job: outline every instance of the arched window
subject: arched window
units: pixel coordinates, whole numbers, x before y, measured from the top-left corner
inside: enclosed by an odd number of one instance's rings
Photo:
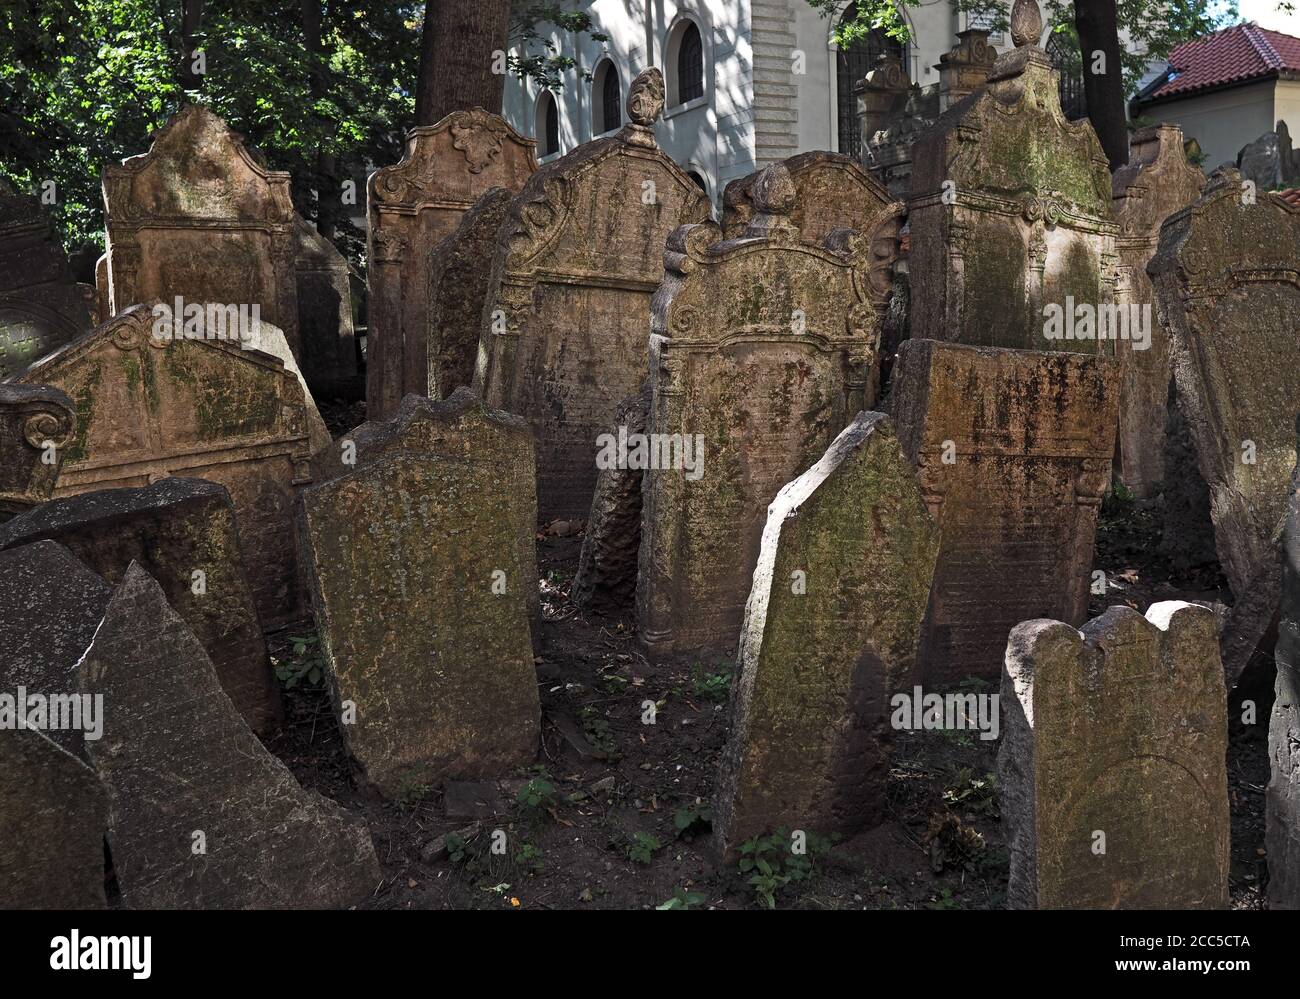
[[[1047,55],[1058,74],[1058,90],[1062,111],[1069,120],[1074,121],[1087,117],[1086,96],[1083,83],[1082,58],[1077,41],[1070,32],[1053,32],[1045,45]]]
[[[535,130],[540,146],[539,155],[544,157],[559,152],[559,121],[558,108],[553,95],[548,91],[543,91],[537,101]]]
[[[857,100],[853,91],[855,85],[873,69],[879,56],[887,53],[899,57],[904,69],[910,76],[909,53],[906,45],[886,35],[883,30],[876,29],[848,46],[840,46],[837,53],[837,99],[839,151],[855,158],[860,157],[861,137]],[[858,10],[855,0],[846,7],[840,23],[852,20]]]
[[[677,54],[677,91],[678,103],[685,103],[704,96],[704,66],[702,38],[698,26],[688,21],[681,36]]]
[[[599,133],[608,132],[618,128],[622,123],[622,105],[621,84],[617,70],[612,61],[605,60],[598,69],[593,87],[594,105],[593,120]]]

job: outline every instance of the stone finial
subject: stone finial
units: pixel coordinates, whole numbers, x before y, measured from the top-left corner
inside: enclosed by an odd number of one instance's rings
[[[1037,0],[1016,0],[1011,15],[1011,36],[1016,47],[1037,46],[1043,30],[1043,21],[1041,11]]]
[[[657,67],[650,67],[640,73],[631,83],[627,100],[627,111],[629,119],[634,123],[643,127],[653,127],[654,122],[661,116],[665,103],[665,87],[663,75]]]
[[[796,190],[789,170],[784,163],[776,162],[764,169],[755,181],[753,191],[753,201],[756,212],[771,215],[788,216],[793,212],[796,196]]]

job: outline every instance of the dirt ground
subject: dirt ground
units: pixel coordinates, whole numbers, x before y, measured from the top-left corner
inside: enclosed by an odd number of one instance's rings
[[[498,782],[435,788],[418,799],[389,804],[360,792],[353,783],[326,692],[312,677],[315,663],[311,622],[269,636],[273,657],[286,675],[302,674],[286,694],[286,726],[268,745],[304,783],[367,818],[385,877],[364,908],[468,908],[998,908],[1004,904],[1008,863],[996,796],[996,741],[981,741],[975,732],[897,733],[893,747],[885,823],[844,843],[811,842],[807,857],[794,862],[776,840],[755,842],[751,856],[767,862],[747,870],[715,864],[709,850],[709,808],[719,756],[727,739],[731,660],[650,664],[638,651],[630,608],[621,616],[586,614],[567,600],[582,538],[538,535],[543,594],[543,652],[537,663],[543,718],[543,749],[535,766]],[[1215,566],[1179,576],[1159,557],[1159,504],[1108,503],[1098,533],[1098,564],[1112,581],[1108,594],[1094,598],[1092,613],[1122,602],[1143,610],[1156,599],[1224,600],[1225,588]],[[1257,705],[1258,724],[1242,726],[1240,704],[1232,703],[1228,765],[1232,819],[1231,896],[1236,908],[1263,908],[1267,875],[1263,853],[1263,791],[1268,779],[1266,736],[1268,704]],[[655,702],[655,724],[642,723],[647,700]]]

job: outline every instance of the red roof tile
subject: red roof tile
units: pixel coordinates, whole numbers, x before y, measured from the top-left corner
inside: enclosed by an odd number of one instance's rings
[[[1281,71],[1300,72],[1300,38],[1261,28],[1252,23],[1244,23],[1181,44],[1173,49],[1168,60],[1174,76],[1144,99],[1153,100],[1274,76]]]

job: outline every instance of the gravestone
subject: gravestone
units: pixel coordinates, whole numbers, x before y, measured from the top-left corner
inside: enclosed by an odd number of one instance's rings
[[[104,738],[86,748],[108,792],[110,807],[110,847],[124,907],[141,909],[208,908],[329,908],[349,906],[365,899],[380,882],[380,871],[366,823],[320,795],[302,788],[283,764],[263,748],[223,692],[208,656],[180,616],[169,606],[159,585],[137,564],[132,564],[115,590],[94,641],[78,669],[81,692],[104,695]]]
[[[1300,909],[1300,468],[1299,464],[1292,478],[1282,545],[1285,557],[1275,657],[1276,663],[1275,694],[1269,729],[1270,780],[1265,793],[1265,843],[1269,872],[1268,902],[1271,909]],[[1300,439],[1300,424],[1298,420],[1296,436]]]
[[[185,105],[156,133],[148,152],[103,168],[111,312],[120,314],[127,306],[163,300],[258,306],[261,319],[282,329],[293,354],[302,359],[295,272],[294,219],[288,172],[269,170],[222,119],[203,106]]]
[[[307,221],[295,215],[294,232],[297,316],[302,358],[301,363],[308,384],[319,394],[338,394],[348,391],[350,381],[357,376],[357,359],[348,263],[346,258]]]
[[[59,237],[51,220],[35,197],[18,194],[0,179],[0,382],[20,373],[34,361],[86,331],[91,321],[79,286],[74,281]]]
[[[159,582],[169,603],[184,620],[207,651],[223,688],[252,730],[261,734],[275,727],[281,717],[280,700],[248,581],[244,578],[243,559],[233,506],[225,487],[204,480],[171,477],[142,488],[100,490],[49,502],[0,526],[0,549],[7,549],[45,539],[56,541],[110,584],[117,585],[129,565],[136,562]]]
[[[1274,130],[1266,132],[1239,150],[1235,163],[1243,178],[1253,181],[1260,192],[1291,186],[1300,176],[1300,154],[1293,150],[1288,128],[1285,121],[1279,119]]]
[[[98,325],[108,320],[112,316],[111,297],[109,286],[108,254],[104,253],[96,260],[95,275],[95,314],[93,318],[93,325]]]
[[[1129,607],[1114,606],[1079,630],[1056,620],[1031,620],[1018,625],[1010,635],[1001,687],[1002,737],[998,758],[1000,807],[1011,856],[1008,907],[1019,909],[1184,909],[1228,907],[1229,828],[1226,700],[1213,611],[1173,600],[1150,606],[1145,617]]]
[[[437,244],[430,256],[427,343],[428,370],[427,387],[419,393],[434,399],[447,398],[457,387],[473,385],[482,325],[492,319],[484,314],[491,274],[490,265],[497,234],[505,220],[514,192],[501,188],[493,188],[481,196],[461,218],[453,232]]]
[[[55,486],[63,460],[63,450],[73,437],[76,419],[72,401],[58,389],[47,386],[0,384],[0,522],[31,507],[48,500]]]
[[[670,236],[665,256],[667,276],[653,303],[650,344],[651,408],[646,427],[655,450],[644,477],[637,608],[641,639],[655,656],[735,647],[769,505],[781,487],[813,464],[856,413],[874,404],[879,382],[879,340],[883,293],[877,292],[877,264],[867,237],[841,228],[819,246],[805,244],[789,218],[797,200],[788,170],[780,163],[768,168],[754,187],[755,214],[743,238],[724,241],[715,223],[681,227]]]
[[[904,452],[917,467],[925,499],[943,537],[920,653],[923,678],[932,685],[954,686],[966,677],[997,678],[1009,631],[1020,621],[1043,616],[1081,625],[1087,615],[1097,518],[1103,493],[1109,484],[1118,406],[1117,366],[1114,359],[1076,354],[973,347],[927,340],[910,340],[901,344],[890,402]]]
[[[504,119],[481,108],[452,112],[434,125],[418,127],[408,132],[404,156],[398,164],[375,171],[368,181],[368,248],[367,413],[370,419],[390,419],[407,393],[427,394],[430,271],[433,247],[455,230],[463,214],[485,193],[496,186],[517,193],[536,168],[535,141],[520,136]]]
[[[997,56],[984,88],[952,107],[915,141],[909,223],[911,236],[910,272],[913,288],[926,290],[912,299],[912,332],[915,337],[989,346],[1112,354],[1113,341],[1097,339],[1097,319],[1088,324],[1068,322],[1077,307],[1094,310],[1113,302],[1116,279],[1115,226],[1111,216],[1111,180],[1107,159],[1089,121],[1070,122],[1060,108],[1057,75],[1039,44],[1042,16],[1034,0],[1018,0],[1013,12],[1012,36],[1017,48]],[[1048,328],[1051,306],[1060,311],[1058,328]]]
[[[246,572],[264,628],[274,627],[299,617],[300,596],[292,530],[292,505],[299,488],[311,481],[309,419],[300,380],[277,359],[260,351],[239,349],[239,341],[157,336],[148,306],[130,308],[31,368],[18,381],[54,386],[75,401],[76,433],[63,450],[63,466],[53,495],[57,498],[101,489],[144,486],[172,474],[205,479],[225,485],[235,506]]]
[[[1171,373],[1169,340],[1153,317],[1157,298],[1146,268],[1156,250],[1163,220],[1196,200],[1205,178],[1200,169],[1187,162],[1181,129],[1175,125],[1160,125],[1137,130],[1130,139],[1130,161],[1112,176],[1113,213],[1120,232],[1115,240],[1119,260],[1116,305],[1128,311],[1132,329],[1135,308],[1141,315],[1142,326],[1151,334],[1145,338],[1114,342],[1121,369],[1120,409],[1116,477],[1138,497],[1152,497],[1165,480],[1164,431]]]
[[[940,540],[910,466],[904,458],[887,416],[864,411],[842,431],[819,461],[780,491],[770,507],[741,635],[731,737],[722,764],[713,821],[718,853],[728,858],[742,842],[780,829],[851,835],[877,824],[884,818],[890,695],[909,685]]]
[[[663,251],[667,235],[680,225],[710,218],[710,202],[696,184],[657,146],[653,125],[663,110],[663,78],[657,69],[648,69],[632,81],[627,102],[629,123],[613,136],[586,143],[538,170],[510,206],[509,218],[498,235],[475,382],[490,405],[526,417],[537,438],[539,512],[543,522],[586,517],[596,481],[596,438],[607,429],[619,401],[636,392],[646,372],[646,323],[651,297],[664,275]]]
[[[404,800],[441,778],[491,777],[533,762],[540,733],[540,711],[529,626],[529,605],[537,590],[534,547],[535,510],[522,517],[519,497],[528,497],[534,449],[530,434],[520,419],[485,409],[467,388],[441,403],[408,396],[394,425],[366,425],[355,432],[357,467],[303,493],[297,526],[336,712],[347,748],[367,781],[390,799]]]
[[[797,192],[791,220],[806,242],[820,243],[836,228],[848,228],[871,234],[887,219],[892,220],[892,231],[881,235],[891,235],[896,243],[906,205],[892,200],[888,192],[850,156],[826,151],[811,151],[783,160]],[[761,170],[730,182],[724,191],[722,226],[725,239],[742,237],[754,213],[753,188]],[[889,249],[891,258],[897,255],[896,245]]]

